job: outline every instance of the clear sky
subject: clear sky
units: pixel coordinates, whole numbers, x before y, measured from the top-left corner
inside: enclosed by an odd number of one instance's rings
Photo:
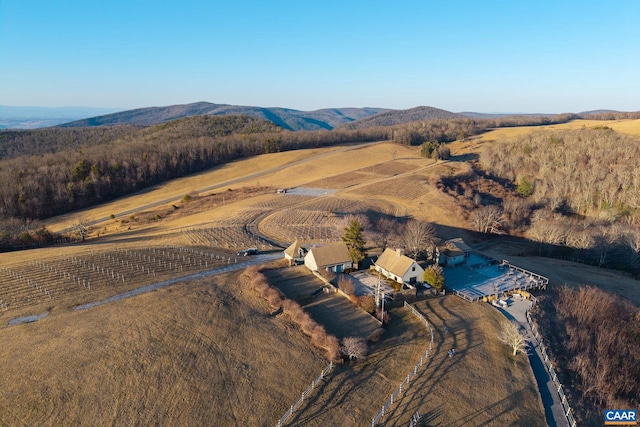
[[[576,112],[595,109],[640,110],[640,0],[587,1],[537,0],[482,1],[430,0],[404,1],[265,0],[261,1],[229,0],[182,1],[118,0],[97,1],[87,0],[0,0],[0,105],[27,106],[78,106],[131,108],[207,101],[216,103],[284,107],[307,110],[331,107],[373,107],[404,108],[425,105],[456,111],[500,112]]]

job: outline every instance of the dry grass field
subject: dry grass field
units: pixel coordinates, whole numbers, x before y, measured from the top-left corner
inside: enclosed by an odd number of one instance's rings
[[[268,307],[252,292],[238,287],[237,273],[178,285],[84,311],[71,311],[33,323],[0,328],[0,373],[3,385],[0,389],[0,425],[252,425],[261,426],[274,425],[287,408],[326,364],[326,360],[311,348],[306,337],[285,318],[270,318]]]
[[[385,424],[391,426],[407,426],[408,416],[419,410],[429,421],[429,425],[455,426],[546,426],[544,413],[535,383],[531,381],[532,373],[526,355],[511,356],[510,349],[499,341],[498,337],[503,316],[488,304],[469,304],[453,295],[418,302],[415,307],[425,316],[435,329],[435,352],[433,356],[389,415]],[[449,359],[446,351],[455,347],[456,355]]]
[[[102,221],[91,227],[89,242],[0,255],[0,375],[4,379],[0,395],[0,425],[147,425],[273,425],[327,363],[319,352],[312,348],[307,337],[284,316],[270,317],[266,303],[238,286],[234,273],[176,285],[81,312],[72,308],[145,285],[221,266],[238,250],[250,246],[277,250],[260,236],[285,244],[297,238],[310,244],[338,240],[345,215],[363,213],[415,218],[436,223],[443,237],[467,236],[468,224],[454,198],[435,188],[435,177],[469,170],[466,160],[475,156],[492,140],[542,128],[503,128],[451,144],[453,159],[445,163],[419,157],[419,148],[377,143],[278,153],[242,160],[88,210],[46,221],[52,231],[64,229],[79,218]],[[405,426],[415,409],[431,415],[436,425],[544,425],[544,416],[527,363],[511,358],[495,338],[499,315],[489,307],[446,297],[417,305],[438,330],[434,357],[384,423]],[[393,310],[394,322],[366,359],[339,367],[294,417],[290,425],[360,425],[367,424],[429,346],[424,328],[402,309]],[[485,252],[549,277],[552,285],[590,283],[640,302],[637,282],[612,272],[565,261],[526,256],[515,245],[488,245]],[[371,327],[344,298],[333,299],[324,294],[306,303],[311,315],[338,336],[367,335]],[[557,126],[605,126],[636,135],[639,121],[589,122],[579,121]],[[331,194],[317,196],[276,194],[275,189],[299,186],[337,190]],[[296,300],[295,288],[317,285],[295,275],[279,284]],[[36,323],[8,326],[12,318],[49,313]],[[457,347],[460,358],[445,358],[449,347]],[[455,332],[455,336],[443,336],[444,325]],[[183,203],[179,199],[192,192],[193,200]]]
[[[545,426],[545,418],[526,356],[511,358],[509,350],[498,341],[500,314],[487,304],[468,304],[454,295],[421,302],[416,306],[431,322],[436,331],[433,355],[382,421],[384,426],[407,426],[412,415],[418,410],[430,418],[430,425],[451,426]],[[338,368],[323,386],[322,393],[309,400],[294,417],[292,425],[322,426],[327,425],[356,426],[367,425],[390,395],[418,361],[428,346],[429,336],[425,328],[405,308],[397,308],[391,311],[393,321],[387,333],[390,337],[371,347],[369,355],[363,360]],[[456,347],[457,355],[453,358],[447,358],[447,350]],[[445,325],[451,333],[444,334]]]

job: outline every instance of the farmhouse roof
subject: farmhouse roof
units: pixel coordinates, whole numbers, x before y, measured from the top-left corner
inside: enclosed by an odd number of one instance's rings
[[[291,245],[284,250],[285,254],[292,258],[296,258],[300,257],[300,250],[304,248],[298,243],[298,240],[295,240]]]
[[[450,257],[458,256],[472,251],[471,247],[464,242],[462,238],[454,238],[456,239],[451,239],[445,242],[443,246],[440,248],[440,252]]]
[[[374,264],[393,274],[400,277],[403,276],[415,261],[408,257],[393,249],[387,248]]]
[[[342,243],[335,244],[311,248],[307,256],[313,256],[317,266],[320,267],[324,267],[352,262],[347,246]]]

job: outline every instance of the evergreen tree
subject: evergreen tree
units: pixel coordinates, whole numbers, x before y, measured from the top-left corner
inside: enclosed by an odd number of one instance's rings
[[[534,191],[534,187],[532,183],[525,177],[522,177],[517,186],[516,191],[519,194],[524,197],[527,197],[532,195]]]
[[[356,263],[357,263],[364,259],[366,255],[364,248],[365,242],[363,234],[364,230],[361,224],[357,219],[354,219],[349,222],[348,226],[344,229],[344,233],[341,239],[347,246],[352,259]]]

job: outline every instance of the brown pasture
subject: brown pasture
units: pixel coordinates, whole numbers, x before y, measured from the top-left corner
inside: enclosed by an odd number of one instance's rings
[[[310,346],[306,337],[284,317],[271,318],[267,304],[251,291],[242,289],[235,273],[177,285],[84,311],[69,311],[34,323],[0,328],[0,376],[4,379],[0,391],[0,425],[274,425],[299,394],[326,365],[324,357]]]
[[[432,356],[383,419],[381,425],[406,426],[416,411],[426,414],[434,425],[461,426],[545,425],[544,413],[526,356],[511,358],[509,350],[498,341],[499,326],[502,316],[488,305],[467,303],[453,296],[419,302],[416,306],[434,326],[435,336]],[[337,368],[333,375],[325,381],[319,393],[309,399],[294,416],[292,424],[314,426],[333,425],[337,419],[342,426],[357,426],[368,425],[388,398],[417,363],[428,347],[430,339],[427,329],[405,308],[396,308],[391,311],[392,323],[380,342],[371,346],[365,359]],[[447,350],[456,347],[457,355],[449,360]],[[451,333],[443,333],[445,325]]]

